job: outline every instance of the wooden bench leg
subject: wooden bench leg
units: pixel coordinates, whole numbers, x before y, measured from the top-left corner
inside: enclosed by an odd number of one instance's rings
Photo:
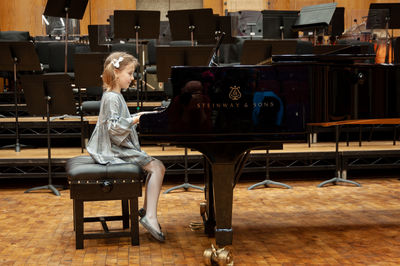
[[[131,232],[130,230],[131,236],[131,245],[139,245],[139,235],[138,208],[138,198],[136,197],[129,199],[130,205],[130,212],[131,228]]]
[[[83,243],[84,221],[83,217],[84,213],[84,204],[83,200],[80,200],[74,199],[74,219],[75,227],[76,245],[76,249],[83,249]]]
[[[124,229],[129,228],[129,213],[128,200],[123,200],[121,201],[122,209],[122,215],[123,227]]]

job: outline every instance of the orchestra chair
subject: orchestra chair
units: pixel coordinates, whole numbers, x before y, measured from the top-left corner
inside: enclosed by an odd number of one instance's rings
[[[48,72],[53,73],[65,73],[65,42],[53,42],[48,45],[49,51],[49,68]],[[90,48],[88,45],[72,43],[68,43],[67,50],[68,48],[67,63],[67,74],[71,76],[74,80],[74,57],[75,53],[81,53],[90,52]]]
[[[50,57],[49,46],[50,42],[44,41],[39,41],[41,42],[36,42],[34,43],[35,49],[38,55],[39,59],[43,72],[49,72],[49,65]]]
[[[66,170],[70,187],[70,197],[73,201],[73,219],[76,241],[76,249],[84,249],[84,239],[114,238],[117,237],[131,237],[131,245],[139,245],[138,204],[138,199],[142,194],[142,184],[145,176],[140,166],[131,163],[123,164],[106,165],[98,164],[89,156],[77,156],[68,160],[66,164]],[[122,208],[122,215],[118,216],[94,217],[84,217],[84,203],[90,201],[110,201],[112,200],[121,200]],[[90,222],[100,222],[104,232],[97,232],[85,233],[84,228],[84,224]],[[109,230],[106,221],[118,221],[122,219],[122,230],[115,229]],[[131,227],[129,231],[124,229]]]

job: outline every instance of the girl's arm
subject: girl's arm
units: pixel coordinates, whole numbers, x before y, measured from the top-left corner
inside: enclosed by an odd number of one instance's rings
[[[159,111],[144,111],[146,112],[141,112],[133,114],[132,116],[133,120],[132,124],[136,124],[139,123],[140,117],[141,115],[146,114],[159,113]]]

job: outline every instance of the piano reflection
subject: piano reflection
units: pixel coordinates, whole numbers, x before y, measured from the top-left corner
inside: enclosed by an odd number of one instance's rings
[[[173,89],[173,97],[169,106],[161,112],[145,114],[140,117],[139,130],[142,143],[165,143],[195,149],[201,152],[206,159],[206,182],[205,197],[207,201],[207,217],[205,223],[205,232],[210,236],[215,234],[217,245],[223,246],[232,244],[232,213],[233,189],[237,181],[250,150],[255,148],[272,149],[282,148],[282,142],[306,141],[305,126],[309,120],[310,86],[310,67],[306,65],[292,64],[288,63],[283,65],[254,66],[206,67],[172,67],[171,78]]]

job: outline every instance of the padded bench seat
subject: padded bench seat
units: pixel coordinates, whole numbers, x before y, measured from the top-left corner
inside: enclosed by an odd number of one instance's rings
[[[70,197],[73,201],[73,214],[74,226],[76,237],[76,249],[83,249],[83,239],[122,237],[131,237],[131,245],[139,245],[138,206],[138,199],[142,194],[142,182],[144,176],[140,166],[133,164],[126,164],[104,165],[98,164],[89,156],[78,156],[67,160],[66,169],[70,186]],[[94,217],[84,217],[84,201],[107,201],[109,200],[121,200],[122,206],[122,216]],[[104,232],[100,233],[84,233],[84,222],[95,222],[97,221],[101,222]],[[129,228],[129,219],[131,223],[129,231],[109,231],[106,222],[107,221],[122,220],[124,229]]]

